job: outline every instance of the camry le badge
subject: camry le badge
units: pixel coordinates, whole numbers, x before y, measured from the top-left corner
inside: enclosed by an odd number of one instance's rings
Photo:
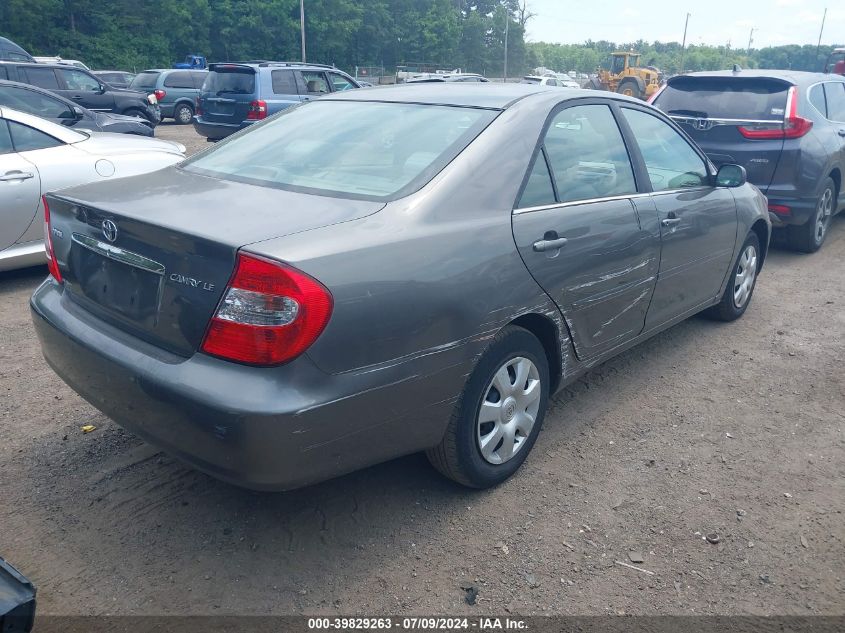
[[[103,235],[108,241],[113,242],[117,239],[118,233],[118,229],[116,224],[111,220],[106,219],[102,221],[101,226]]]

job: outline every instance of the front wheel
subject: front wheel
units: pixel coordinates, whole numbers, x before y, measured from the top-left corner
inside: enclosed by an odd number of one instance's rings
[[[540,431],[547,406],[550,386],[548,361],[543,347],[535,336],[523,328],[509,325],[499,333],[482,356],[466,384],[441,443],[426,452],[431,464],[445,476],[468,487],[485,488],[499,484],[514,474],[527,457]]]
[[[816,252],[823,244],[833,215],[835,214],[837,202],[836,188],[832,179],[828,177],[823,184],[823,190],[817,201],[815,210],[809,221],[801,226],[787,226],[787,239],[789,247],[794,250],[807,253]]]
[[[720,302],[706,311],[706,315],[714,319],[724,321],[733,321],[742,316],[750,303],[756,282],[761,260],[760,244],[757,235],[752,231],[748,235],[741,248],[730,277]]]

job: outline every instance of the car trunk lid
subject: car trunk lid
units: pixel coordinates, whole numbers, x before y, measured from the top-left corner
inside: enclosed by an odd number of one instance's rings
[[[383,203],[323,197],[216,179],[171,168],[153,174],[72,188],[48,196],[54,247],[68,297],[95,316],[135,336],[177,355],[188,356],[199,348],[206,329],[233,271],[238,249],[255,242],[309,230],[370,215],[383,207]],[[144,198],[126,199],[126,186],[145,191]],[[218,203],[222,199],[238,201],[236,208]]]
[[[788,92],[792,84],[785,80],[763,77],[746,77],[741,76],[682,76],[672,79],[655,100],[653,104],[674,119],[705,152],[717,167],[727,163],[739,164],[745,167],[749,180],[765,192],[771,182],[784,146],[784,138],[752,139],[743,134],[743,130],[783,126],[786,114]]]

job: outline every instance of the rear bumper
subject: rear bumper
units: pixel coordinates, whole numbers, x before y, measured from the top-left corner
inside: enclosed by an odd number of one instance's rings
[[[171,355],[106,324],[83,310],[50,278],[37,289],[31,300],[33,321],[46,361],[69,386],[123,427],[217,478],[252,489],[281,490],[299,487],[432,446],[441,439],[468,368],[445,362],[435,371],[423,371],[411,362],[375,370],[336,375],[323,374],[306,355],[278,368],[251,368],[198,353],[187,359]]]
[[[782,227],[790,225],[802,225],[809,221],[816,208],[817,200],[814,198],[796,198],[780,197],[775,195],[770,191],[767,195],[769,210],[769,216],[772,222],[773,227]],[[776,212],[772,211],[772,207],[786,207],[789,212]]]
[[[246,121],[236,124],[230,124],[214,122],[209,122],[202,119],[202,117],[194,116],[193,121],[193,125],[198,134],[210,139],[221,139],[249,126],[256,121]]]

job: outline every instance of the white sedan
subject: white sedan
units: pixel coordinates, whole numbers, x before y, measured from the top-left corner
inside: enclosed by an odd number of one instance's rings
[[[185,146],[174,142],[128,135],[73,130],[35,116],[4,107],[0,109],[0,271],[46,263],[44,247],[41,196],[45,193],[69,186],[151,172],[174,164],[184,158]]]

